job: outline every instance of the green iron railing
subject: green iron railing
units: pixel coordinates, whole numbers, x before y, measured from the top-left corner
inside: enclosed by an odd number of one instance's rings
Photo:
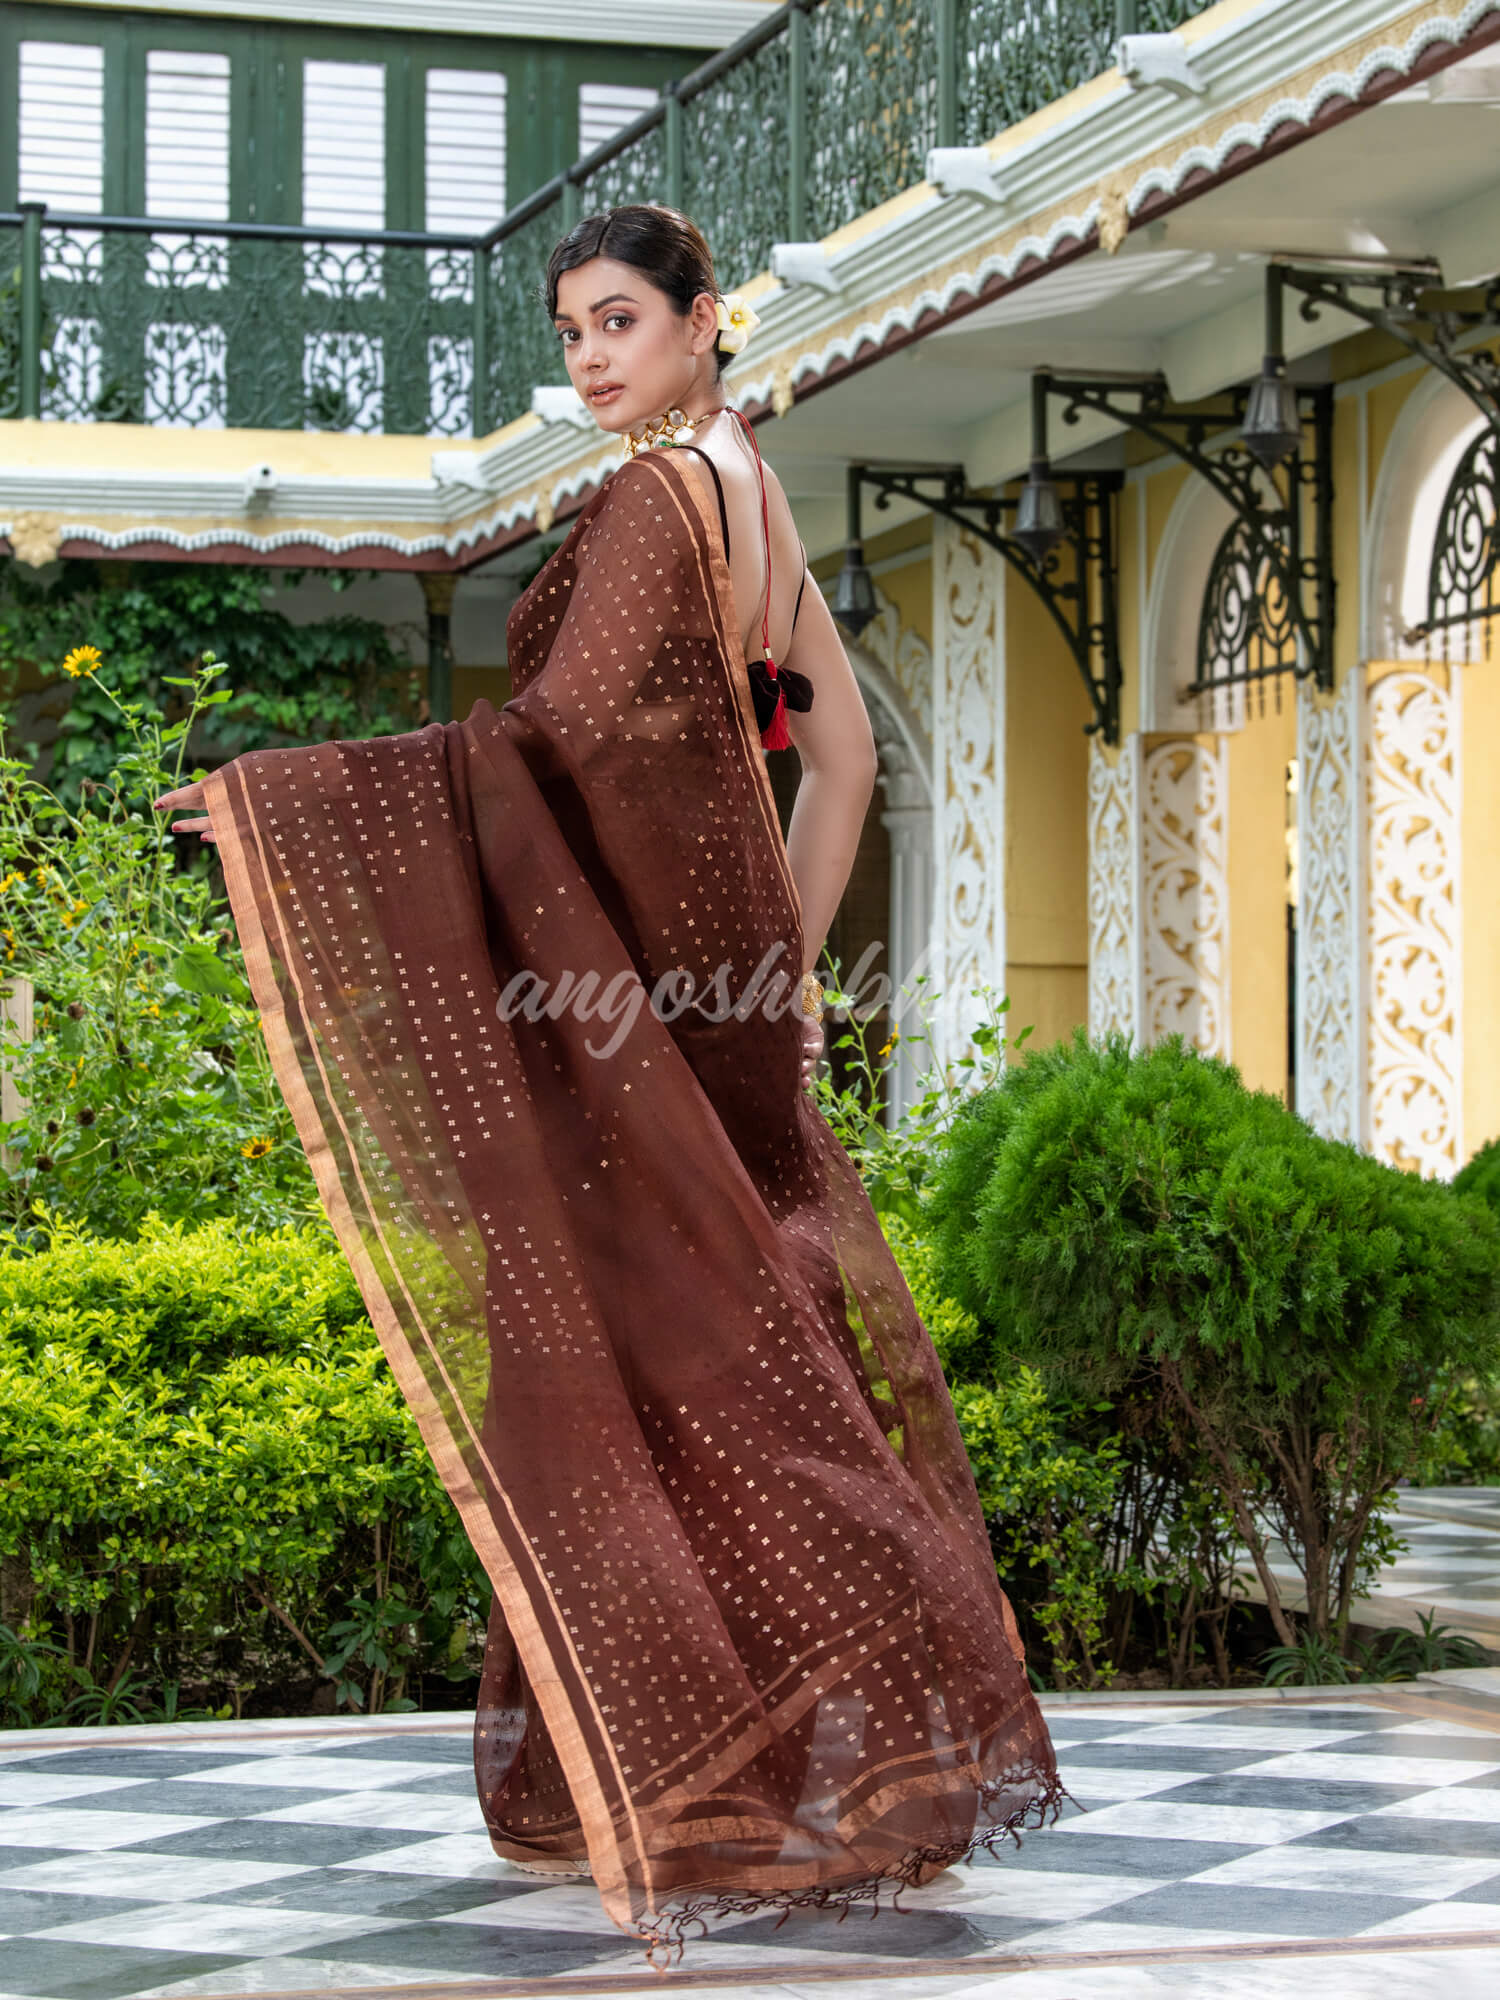
[[[0,216],[0,417],[477,436],[525,411],[534,385],[567,381],[560,346],[543,312],[538,284],[552,245],[580,215],[620,202],[664,200],[692,214],[713,244],[721,281],[732,289],[768,266],[772,242],[817,240],[922,179],[930,147],[978,144],[1110,67],[1119,33],[1171,30],[1213,0],[787,0],[744,38],[674,84],[610,142],[536,190],[483,238],[52,214],[36,204]]]

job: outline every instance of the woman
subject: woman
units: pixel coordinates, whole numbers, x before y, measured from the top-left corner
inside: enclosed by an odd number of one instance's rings
[[[396,737],[252,753],[155,803],[207,809],[179,826],[215,839],[279,1083],[389,1359],[496,1589],[474,1738],[480,1795],[495,1852],[532,1872],[591,1873],[609,1915],[658,1950],[705,1914],[877,1898],[1057,1809],[1058,1779],[938,1362],[855,1171],[803,1085],[820,1044],[812,968],[851,866],[874,770],[868,721],[834,625],[805,567],[786,501],[723,395],[720,362],[741,341],[698,231],[672,209],[628,206],[580,222],[549,260],[545,298],[579,395],[628,449],[509,616],[510,701]],[[783,844],[762,753],[790,734],[806,770]]]

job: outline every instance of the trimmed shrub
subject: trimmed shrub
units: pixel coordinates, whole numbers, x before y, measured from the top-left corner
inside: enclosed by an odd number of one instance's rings
[[[9,1629],[11,1652],[0,1644],[0,1696],[8,1723],[45,1721],[130,1681],[158,1690],[189,1685],[196,1699],[253,1710],[297,1684],[305,1707],[322,1678],[331,1705],[412,1707],[409,1685],[424,1672],[467,1678],[476,1670],[490,1590],[382,1356],[347,1264],[328,1230],[287,1228],[249,1237],[220,1221],[192,1231],[150,1215],[135,1242],[102,1241],[58,1224],[48,1249],[0,1260],[0,1625]]]
[[[1492,1373],[1500,1356],[1500,1223],[1485,1205],[1318,1136],[1272,1096],[1247,1090],[1231,1065],[1192,1052],[1178,1036],[1140,1052],[1118,1036],[1096,1045],[1083,1035],[1032,1057],[963,1107],[929,1193],[937,1282],[978,1319],[1013,1361],[1037,1367],[1050,1389],[1159,1411],[1156,1427],[1216,1490],[1255,1564],[1279,1638],[1296,1639],[1268,1558],[1273,1536],[1285,1542],[1304,1577],[1310,1630],[1343,1644],[1352,1604],[1383,1544],[1370,1531],[1394,1481],[1417,1467],[1455,1382]]]
[[[1225,1630],[1232,1605],[1232,1526],[1212,1489],[1191,1485],[1190,1469],[1135,1407],[1051,1392],[1036,1367],[1014,1361],[994,1332],[938,1287],[930,1242],[893,1214],[882,1222],[945,1371],[989,1526],[999,1574],[1023,1626],[1033,1660],[1040,1654],[1053,1685],[1106,1686],[1122,1668],[1147,1663],[1174,1685],[1183,1685],[1206,1649],[1221,1685],[1231,1680]]]

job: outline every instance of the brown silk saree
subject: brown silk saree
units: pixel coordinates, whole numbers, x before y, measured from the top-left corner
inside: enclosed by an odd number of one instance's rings
[[[479,1795],[496,1852],[510,1858],[588,1857],[606,1911],[655,1949],[705,1913],[877,1897],[1057,1808],[1057,1776],[940,1368],[857,1174],[800,1079],[801,916],[761,751],[715,504],[690,457],[659,452],[627,462],[595,494],[509,619],[513,699],[400,736],[244,754],[203,785],[274,1070],[386,1353],[495,1588],[475,1740]]]

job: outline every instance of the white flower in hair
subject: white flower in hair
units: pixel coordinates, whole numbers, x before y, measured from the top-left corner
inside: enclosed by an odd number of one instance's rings
[[[744,348],[751,334],[760,323],[758,315],[736,293],[716,298],[716,308],[720,337],[717,345],[726,353],[737,354]]]

